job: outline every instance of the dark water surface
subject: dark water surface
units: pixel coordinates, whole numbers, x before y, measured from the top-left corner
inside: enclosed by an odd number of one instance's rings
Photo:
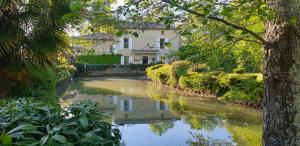
[[[261,145],[262,134],[262,129],[261,125],[262,117],[260,112],[256,110],[242,106],[218,101],[210,98],[190,96],[180,91],[171,88],[160,86],[150,81],[136,78],[125,79],[121,78],[82,78],[72,83],[65,96],[66,103],[71,103],[75,101],[90,99],[98,103],[101,111],[112,113],[113,117],[112,121],[118,125],[122,133],[122,145],[127,146],[184,146],[191,145],[195,146],[206,145],[231,145],[252,146]]]

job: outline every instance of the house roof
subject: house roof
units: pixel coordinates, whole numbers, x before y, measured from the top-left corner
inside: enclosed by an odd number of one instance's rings
[[[78,38],[88,40],[103,40],[107,41],[111,40],[111,41],[115,40],[115,36],[114,34],[104,33],[96,33],[92,34],[85,35],[81,36],[76,38]]]
[[[124,24],[125,28],[128,29],[143,29],[141,30],[150,29],[163,29],[161,30],[166,29],[166,30],[169,29],[176,29],[174,28],[176,27],[172,26],[168,28],[165,24],[152,22],[140,23],[128,22]]]

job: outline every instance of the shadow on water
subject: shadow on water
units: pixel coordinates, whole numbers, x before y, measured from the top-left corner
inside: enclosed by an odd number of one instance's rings
[[[168,145],[172,146],[195,145],[241,145],[250,146],[261,145],[261,133],[262,129],[261,124],[261,113],[254,109],[247,108],[242,106],[219,101],[210,98],[189,96],[182,92],[174,89],[158,85],[152,82],[133,78],[129,79],[107,78],[91,78],[87,79],[80,79],[72,84],[65,96],[66,103],[71,103],[80,100],[92,100],[98,103],[99,110],[113,114],[112,122],[118,125],[122,133],[122,145],[131,146],[153,146],[163,146]]]

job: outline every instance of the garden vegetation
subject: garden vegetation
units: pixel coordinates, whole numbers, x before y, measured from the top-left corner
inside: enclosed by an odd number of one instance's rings
[[[244,73],[242,69],[236,69],[234,73],[227,73],[220,71],[209,71],[207,65],[203,64],[194,64],[188,61],[176,61],[171,64],[161,64],[152,66],[146,69],[147,75],[150,79],[162,84],[171,86],[201,94],[211,94],[216,96],[217,98],[235,102],[239,102],[258,105],[261,103],[262,97],[262,89],[263,83],[262,78],[262,74],[258,73]]]

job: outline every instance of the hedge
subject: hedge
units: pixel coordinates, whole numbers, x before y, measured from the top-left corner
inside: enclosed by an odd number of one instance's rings
[[[76,56],[76,61],[77,63],[86,64],[120,64],[121,60],[121,55],[109,55],[106,54],[102,55],[82,55]]]
[[[237,102],[244,101],[258,104],[261,102],[263,89],[262,74],[256,73],[226,73],[218,71],[210,72],[209,73],[206,65],[199,65],[191,64],[185,61],[178,61],[171,64],[161,64],[152,66],[146,69],[147,77],[157,82],[175,87],[178,87],[185,90],[189,90],[197,93],[206,92],[214,94],[220,99],[222,99]]]

